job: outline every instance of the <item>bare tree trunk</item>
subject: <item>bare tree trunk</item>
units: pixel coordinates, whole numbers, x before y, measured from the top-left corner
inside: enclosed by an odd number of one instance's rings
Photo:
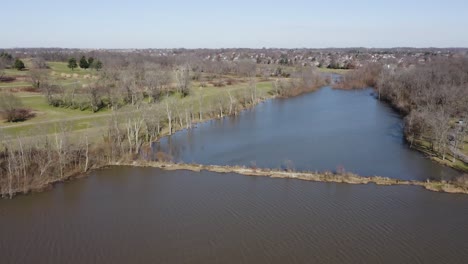
[[[8,180],[9,192],[10,200],[13,196],[13,187],[12,189],[13,183],[13,179],[12,164],[11,149],[9,154],[8,152],[8,149],[7,149],[6,153],[8,153]]]
[[[157,135],[161,134],[160,133],[161,128],[160,127],[160,120],[158,116],[157,125]]]
[[[202,111],[203,113],[202,102],[203,96],[200,92],[199,98],[198,96],[199,110],[199,118],[201,122],[203,119]]]
[[[278,95],[279,93],[279,81],[277,78],[273,84],[275,89],[275,94]]]
[[[132,153],[133,149],[133,142],[132,138],[133,134],[131,130],[131,122],[129,118],[127,121],[126,128],[127,126],[127,139],[129,146],[129,153]]]
[[[24,151],[22,142],[21,138],[18,137],[18,140],[20,148],[22,169],[23,179],[23,191],[26,191],[27,189],[26,183],[27,181],[26,164]],[[19,185],[19,182],[18,183]]]
[[[445,144],[444,142],[442,148],[443,148],[442,151],[442,160],[445,160],[446,149]]]
[[[230,92],[231,91],[227,91],[227,92],[229,96],[230,101],[229,110],[229,115],[233,114],[232,113],[233,108],[234,100]]]
[[[178,119],[180,129],[182,129],[184,127],[183,122],[183,115],[181,114],[183,114],[180,110],[182,109],[176,108],[177,117],[176,120]]]
[[[218,102],[220,114],[220,118],[223,118],[224,117],[223,110],[223,106],[221,102]]]
[[[168,121],[169,136],[170,135],[172,135],[172,112],[169,107],[169,103],[168,100],[170,99],[166,98],[166,110]]]
[[[59,164],[60,178],[63,178],[64,174],[63,172],[64,162],[63,143],[63,139],[60,135],[60,139],[58,133],[55,133],[55,137],[56,149],[59,161]]]
[[[251,96],[252,104],[255,104],[257,100],[257,87],[255,77],[251,77],[250,79],[250,83],[249,85],[251,89]]]
[[[139,120],[135,120],[134,123],[134,129],[135,147],[135,154],[139,154],[141,145],[142,144],[141,141],[140,133],[143,122],[143,120],[141,119]]]
[[[191,128],[191,125],[190,116],[188,112],[188,109],[185,109],[185,115],[186,123],[186,127],[187,129]]]
[[[88,136],[86,133],[85,138],[85,145],[86,143],[85,150],[85,161],[84,172],[87,172],[88,171],[89,159],[89,149]]]

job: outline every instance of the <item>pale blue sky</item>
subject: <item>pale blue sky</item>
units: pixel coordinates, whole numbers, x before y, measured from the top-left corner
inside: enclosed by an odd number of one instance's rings
[[[434,1],[429,0],[359,1],[344,0],[326,1],[287,0],[279,1],[272,0],[268,1],[241,0],[225,2],[219,0],[163,1],[135,0],[131,1],[112,0],[78,0],[72,1],[60,0],[5,0],[0,4],[2,29],[0,36],[0,48],[23,47],[111,48],[213,48],[246,47],[250,48],[273,47],[289,48],[302,47],[314,48],[335,47],[392,47],[401,46],[424,47],[468,47],[468,0],[456,0]]]

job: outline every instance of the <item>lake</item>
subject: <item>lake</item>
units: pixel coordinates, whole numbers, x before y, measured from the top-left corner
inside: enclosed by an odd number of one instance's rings
[[[325,87],[315,92],[294,98],[270,100],[250,110],[245,111],[236,117],[229,117],[200,124],[196,129],[181,131],[154,144],[155,151],[161,151],[171,154],[175,161],[180,161],[219,165],[241,165],[271,168],[283,168],[287,166],[300,170],[325,171],[334,171],[340,168],[365,176],[384,176],[393,178],[423,180],[428,179],[449,179],[459,174],[454,170],[431,161],[418,152],[409,148],[404,139],[402,117],[389,106],[376,100],[371,89],[347,91]]]
[[[1,263],[468,263],[468,195],[463,195],[431,192],[415,186],[388,186],[335,184],[207,172],[165,171],[153,168],[112,167],[91,172],[89,177],[59,184],[49,191],[0,200],[0,243]],[[405,179],[450,178],[458,173],[433,162],[407,147],[403,139],[401,117],[389,107],[373,98],[371,90],[345,91],[323,88],[316,92],[295,98],[270,100],[235,117],[206,122],[191,130],[181,131],[154,144],[154,149],[170,152],[175,160],[211,164],[230,164],[276,168],[291,167],[302,170],[334,170],[338,167],[364,175],[378,175]]]

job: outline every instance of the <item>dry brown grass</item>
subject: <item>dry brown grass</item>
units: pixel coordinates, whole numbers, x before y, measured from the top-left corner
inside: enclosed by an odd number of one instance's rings
[[[309,172],[287,171],[254,167],[250,168],[241,166],[229,166],[207,165],[194,164],[172,163],[159,162],[137,161],[130,163],[122,163],[114,165],[121,165],[154,167],[166,170],[186,170],[198,172],[202,170],[219,173],[235,173],[250,176],[263,176],[275,178],[286,178],[320,182],[346,183],[349,184],[368,184],[372,183],[378,185],[390,186],[391,185],[407,185],[420,186],[428,190],[439,192],[468,194],[468,185],[462,185],[454,183],[435,181],[426,181],[428,182],[404,180],[378,176],[366,177],[347,172],[338,174],[330,172]]]

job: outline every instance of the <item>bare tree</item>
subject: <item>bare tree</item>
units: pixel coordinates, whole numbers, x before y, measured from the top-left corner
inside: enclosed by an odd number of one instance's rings
[[[121,74],[121,81],[119,85],[123,90],[123,94],[125,94],[124,99],[125,102],[130,104],[132,105],[136,105],[140,103],[141,99],[143,99],[143,98],[139,85],[138,80],[132,72],[128,71],[122,71]]]
[[[68,139],[67,135],[69,130],[66,123],[61,123],[55,128],[56,130],[54,136],[54,146],[58,160],[57,159],[60,176],[60,179],[63,179],[65,174],[65,169],[69,152],[68,145]]]
[[[37,88],[41,88],[44,86],[48,85],[49,81],[49,74],[46,70],[42,69],[31,69],[30,72],[30,76],[33,86]]]
[[[123,143],[125,139],[125,134],[123,130],[120,126],[121,122],[119,116],[116,112],[113,112],[109,120],[106,142],[110,148],[109,152],[109,163],[118,160],[125,151],[125,147]]]
[[[237,62],[237,74],[240,76],[247,77],[251,78],[256,76],[256,62],[252,60],[248,59],[244,59]]]
[[[188,64],[186,64],[179,67],[175,70],[175,75],[177,87],[177,91],[183,95],[183,96],[187,96],[190,92],[191,79],[190,78],[190,68]]]
[[[47,69],[49,68],[48,64],[47,64],[45,59],[41,57],[38,57],[31,59],[31,68],[34,69]]]
[[[4,70],[6,66],[6,64],[4,60],[0,58],[0,81],[2,81],[5,74]]]
[[[172,124],[173,114],[172,116],[174,101],[172,97],[166,96],[165,103],[165,108],[167,116],[168,126],[168,134],[171,135],[172,135]]]
[[[145,134],[145,140],[150,143],[156,141],[161,131],[162,126],[162,122],[164,111],[159,104],[153,104],[149,105],[143,110],[145,126],[146,129]]]
[[[148,91],[147,92],[152,102],[160,100],[162,95],[168,92],[171,81],[171,73],[165,69],[157,65],[150,65],[148,70],[146,70],[145,75],[145,80]]]
[[[144,118],[143,111],[137,111],[139,110],[135,111],[134,111],[127,113],[126,122],[127,138],[129,146],[129,151],[130,153],[139,154],[140,150],[140,146],[141,147],[143,142],[141,136],[142,130],[144,123]]]
[[[101,98],[102,89],[98,85],[94,84],[87,86],[87,90],[89,99],[90,106],[92,111],[95,112],[99,111],[103,106],[104,105]]]
[[[198,102],[198,106],[199,120],[203,120],[203,100],[204,98],[202,93],[199,93],[198,98],[197,96]]]
[[[232,115],[233,114],[233,110],[234,110],[234,114],[237,114],[237,111],[233,108],[235,108],[236,100],[232,95],[230,91],[228,89],[227,91],[229,98],[229,115]]]
[[[249,77],[248,91],[249,89],[251,100],[251,104],[255,104],[257,101],[257,83],[255,77],[251,77],[250,79]]]

